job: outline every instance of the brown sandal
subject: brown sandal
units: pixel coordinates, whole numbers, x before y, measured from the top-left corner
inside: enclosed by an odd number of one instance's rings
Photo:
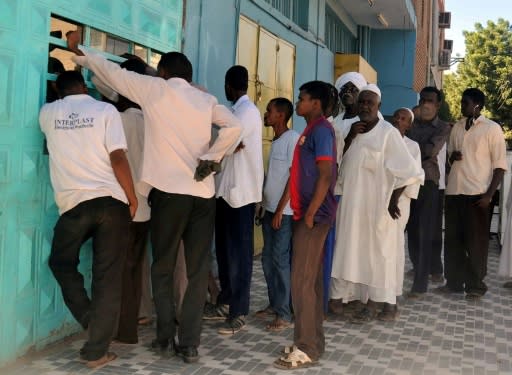
[[[272,321],[266,325],[266,330],[270,331],[271,332],[279,332],[285,329],[293,327],[293,323],[277,317]]]
[[[85,363],[88,368],[98,369],[104,366],[117,358],[116,354],[111,352],[107,352],[105,355],[100,358],[96,360],[88,361]]]

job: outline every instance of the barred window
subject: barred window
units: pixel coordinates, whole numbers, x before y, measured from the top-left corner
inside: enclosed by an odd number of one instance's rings
[[[305,30],[308,30],[308,22],[309,4],[309,0],[264,0],[286,17],[288,18]]]
[[[325,14],[325,42],[328,48],[334,53],[357,53],[357,40],[342,22],[331,8],[327,6]]]

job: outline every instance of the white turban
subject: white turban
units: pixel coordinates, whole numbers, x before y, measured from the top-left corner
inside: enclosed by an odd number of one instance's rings
[[[373,84],[368,84],[360,89],[360,92],[367,91],[368,91],[375,93],[381,100],[381,92],[377,85]]]
[[[406,107],[402,107],[398,109],[400,110],[404,110],[409,112],[411,116],[411,123],[413,122],[415,117],[413,111],[410,109]]]
[[[357,72],[349,72],[342,74],[336,81],[335,86],[338,91],[339,92],[343,86],[349,82],[350,82],[360,90],[363,86],[367,85],[367,82],[363,75]]]

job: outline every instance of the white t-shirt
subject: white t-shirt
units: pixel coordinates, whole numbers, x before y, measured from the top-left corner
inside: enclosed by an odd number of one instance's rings
[[[98,78],[117,92],[141,106],[143,112],[145,125],[144,152],[141,181],[136,188],[142,195],[148,196],[151,186],[168,193],[181,194],[210,199],[215,193],[215,184],[212,174],[201,181],[195,181],[194,175],[199,159],[206,160],[220,161],[226,153],[233,152],[238,143],[241,132],[239,121],[225,106],[219,105],[215,97],[194,87],[184,79],[178,78],[165,79],[139,74],[126,70],[98,55],[84,50],[85,56],[74,56],[73,61],[92,70]],[[210,146],[212,124],[219,126],[218,136],[214,143]]]
[[[290,174],[290,170],[293,158],[295,147],[300,136],[295,130],[288,130],[277,139],[272,142],[269,158],[269,165],[264,188],[264,204],[265,210],[275,213],[276,210],[285,188]],[[286,215],[292,215],[293,213],[289,201],[282,212]]]
[[[215,176],[216,186],[216,197],[222,197],[231,207],[236,208],[252,203],[261,202],[262,196],[264,173],[263,167],[262,144],[262,124],[261,115],[257,107],[252,103],[247,95],[243,95],[237,101],[233,106],[233,112],[240,122],[242,129],[241,140],[246,147],[235,153],[227,156],[223,159],[221,172]]]
[[[437,156],[438,165],[440,174],[439,183],[439,190],[444,190],[446,187],[446,167],[447,147],[447,143],[445,143],[440,151]]]
[[[144,141],[144,120],[142,110],[135,108],[130,108],[120,114],[128,146],[128,150],[127,155],[134,184],[140,183],[141,172],[143,159]],[[134,222],[143,222],[149,220],[151,211],[146,198],[136,191],[136,195],[138,202],[138,207],[135,215],[133,219]]]
[[[46,137],[49,152],[50,170],[50,175],[56,201],[60,215],[84,201],[105,196],[110,196],[123,202],[128,202],[125,194],[114,174],[110,159],[110,153],[116,150],[127,148],[125,136],[120,116],[117,110],[110,104],[98,101],[87,95],[68,95],[63,99],[44,105],[40,111],[39,120],[41,128]]]

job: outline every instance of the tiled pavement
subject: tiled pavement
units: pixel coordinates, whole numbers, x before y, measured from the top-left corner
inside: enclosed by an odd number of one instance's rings
[[[512,291],[503,289],[501,285],[504,281],[496,276],[498,257],[497,241],[493,240],[491,244],[487,282],[490,290],[481,301],[466,301],[462,296],[449,298],[430,293],[422,300],[402,303],[400,319],[394,323],[374,322],[360,326],[341,321],[331,320],[325,322],[326,350],[319,366],[295,372],[308,375],[349,374],[443,374],[512,374]],[[107,366],[97,370],[90,370],[78,362],[78,350],[83,345],[84,336],[80,335],[34,355],[24,357],[8,368],[0,369],[0,374],[19,375],[51,374],[55,375],[74,374],[122,374],[145,375],[178,374],[278,374],[286,372],[273,369],[272,364],[283,346],[291,343],[294,332],[290,329],[278,334],[264,332],[264,322],[251,316],[248,320],[247,329],[231,337],[223,337],[216,333],[217,323],[205,323],[200,350],[201,359],[198,364],[186,365],[177,357],[163,357],[150,351],[148,346],[153,337],[154,327],[141,328],[141,343],[137,345],[112,344],[112,350],[118,354],[119,358]],[[265,286],[259,260],[255,260],[251,308],[253,312],[266,305]],[[411,281],[406,279],[405,291]]]

